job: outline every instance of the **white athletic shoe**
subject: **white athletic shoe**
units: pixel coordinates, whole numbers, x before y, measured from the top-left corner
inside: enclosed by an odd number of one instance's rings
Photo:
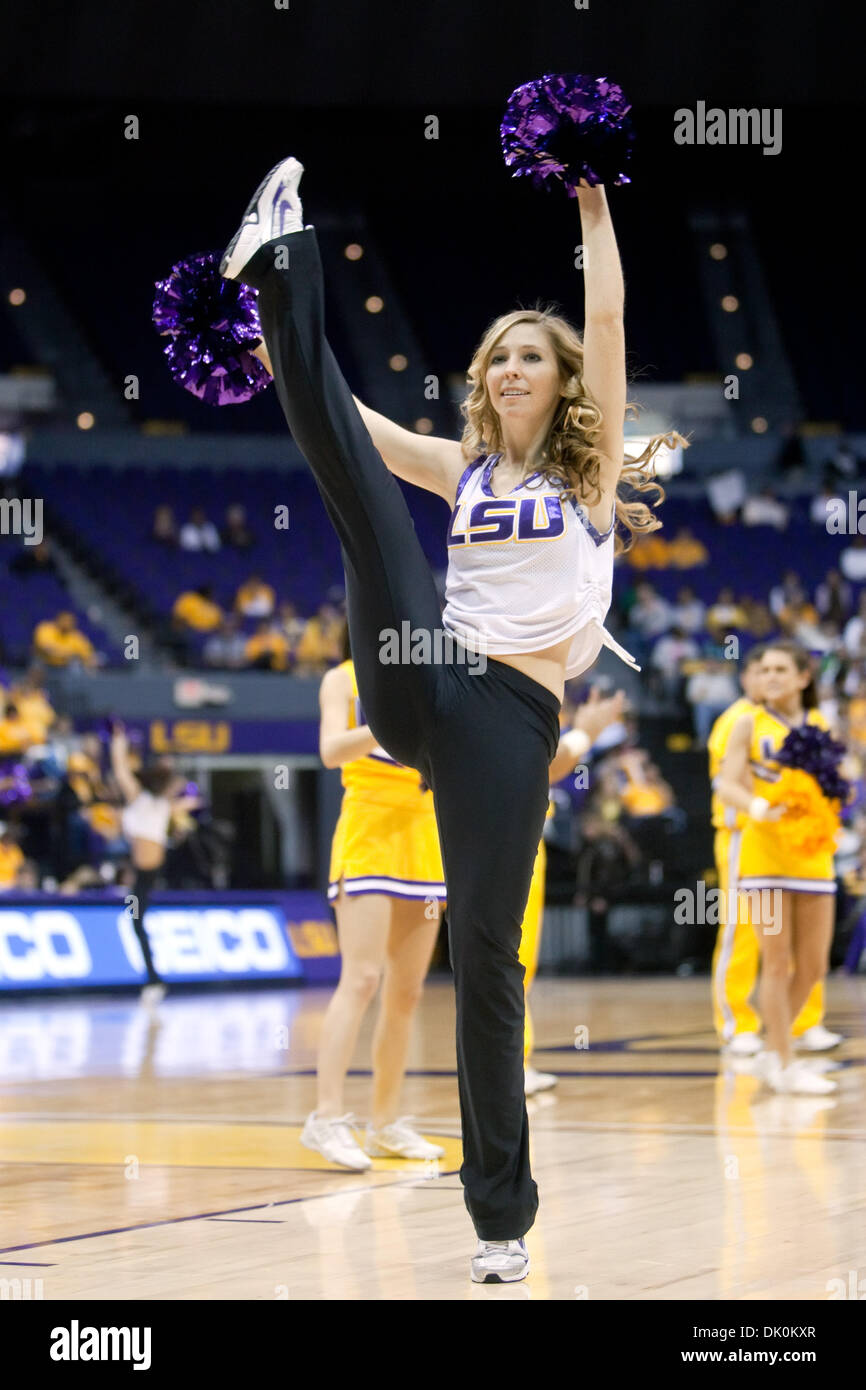
[[[320,1117],[313,1111],[307,1119],[300,1137],[301,1145],[318,1152],[335,1164],[357,1171],[364,1171],[372,1167],[372,1161],[355,1140],[351,1127],[355,1117],[350,1113],[340,1117]]]
[[[782,1074],[782,1088],[786,1094],[803,1095],[820,1095],[829,1094],[837,1089],[837,1083],[811,1069],[807,1061],[799,1060],[789,1064]]]
[[[167,992],[166,985],[159,983],[153,983],[143,987],[140,994],[140,1002],[145,1008],[150,1009],[156,1008],[165,998]]]
[[[485,1241],[479,1240],[476,1254],[471,1261],[471,1278],[475,1283],[508,1283],[522,1280],[528,1273],[530,1265],[528,1253],[523,1239],[507,1241]]]
[[[364,1147],[367,1154],[373,1157],[392,1157],[410,1159],[431,1159],[444,1157],[445,1149],[428,1141],[411,1126],[412,1116],[406,1116],[396,1120],[391,1124],[376,1132],[368,1122]]]
[[[558,1077],[553,1074],[541,1072],[530,1066],[525,1067],[525,1096],[531,1096],[543,1091],[549,1090],[557,1085]]]
[[[220,273],[224,278],[235,279],[240,278],[242,271],[261,246],[274,239],[304,229],[302,204],[298,192],[298,186],[304,170],[297,158],[289,157],[270,170],[250,200],[240,227],[226,249],[220,264]]]
[[[817,1024],[807,1029],[804,1033],[794,1040],[794,1046],[799,1050],[811,1052],[817,1052],[830,1050],[836,1047],[844,1041],[844,1035],[830,1031],[821,1024]]]
[[[743,1031],[735,1034],[725,1046],[725,1050],[731,1055],[740,1056],[753,1056],[761,1052],[763,1045],[762,1041],[758,1033],[750,1031]]]
[[[770,1088],[780,1094],[813,1095],[829,1094],[837,1089],[836,1083],[817,1073],[802,1060],[790,1063],[784,1068],[778,1054],[774,1052],[764,1052],[756,1060],[756,1072]]]

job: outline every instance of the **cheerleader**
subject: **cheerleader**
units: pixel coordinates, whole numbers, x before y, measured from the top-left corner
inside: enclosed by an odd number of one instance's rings
[[[741,664],[740,681],[744,693],[715,720],[708,742],[710,780],[712,785],[711,820],[714,831],[714,851],[718,884],[725,909],[718,930],[711,970],[714,1026],[721,1043],[732,1055],[751,1056],[761,1051],[761,1020],[750,1001],[758,977],[759,947],[753,928],[747,920],[739,920],[737,908],[740,843],[746,814],[723,802],[714,785],[724,758],[730,734],[741,715],[760,707],[763,697],[763,673],[761,664],[765,649],[764,644],[751,648]],[[841,1034],[832,1033],[823,1026],[824,1002],[824,981],[817,981],[793,1025],[792,1033],[798,1047],[810,1051],[823,1051],[837,1046],[844,1040]]]
[[[144,919],[154,884],[165,861],[171,819],[174,813],[197,808],[201,803],[197,797],[176,795],[181,782],[171,768],[160,763],[133,771],[125,732],[118,722],[112,728],[110,749],[112,770],[125,803],[121,816],[122,830],[130,846],[131,858],[136,874],[132,889],[133,903],[131,913],[132,925],[141,948],[148,981],[141,991],[141,1002],[147,1007],[158,1005],[165,996],[166,987],[154,964],[149,938]]]
[[[458,1085],[462,1123],[464,1198],[479,1240],[470,1273],[476,1282],[522,1280],[530,1263],[523,1238],[535,1219],[539,1196],[530,1169],[523,1057],[524,1005],[520,929],[548,801],[548,770],[559,743],[559,715],[565,680],[588,670],[604,644],[635,665],[603,626],[611,598],[616,522],[630,533],[659,527],[649,507],[633,494],[627,503],[616,495],[619,481],[664,495],[645,472],[666,437],[654,438],[633,468],[623,469],[626,390],[622,271],[603,186],[577,189],[586,262],[584,338],[564,318],[543,311],[519,310],[496,319],[486,330],[470,364],[463,439],[457,441],[413,434],[352,398],[324,335],[322,270],[314,227],[305,227],[298,189],[303,166],[289,158],[265,176],[222,260],[221,273],[256,287],[266,356],[290,431],[309,464],[342,548],[352,649],[366,719],[376,740],[395,761],[418,770],[432,791],[448,890],[449,940],[456,992]],[[401,490],[392,474],[439,494],[450,508],[445,612]],[[409,630],[413,649],[393,660],[393,636]]]
[[[343,661],[325,674],[320,687],[320,755],[326,767],[342,767],[343,801],[332,844],[328,896],[335,908],[342,961],[340,979],[324,1017],[318,1055],[316,1108],[306,1120],[300,1142],[341,1166],[360,1171],[371,1167],[371,1156],[429,1160],[443,1156],[446,1150],[427,1141],[411,1127],[411,1117],[397,1117],[411,1027],[439,930],[439,908],[446,895],[432,795],[415,770],[398,764],[380,746],[363,718],[347,629],[343,639]],[[373,1039],[373,1106],[363,1148],[352,1133],[353,1115],[344,1112],[343,1086],[361,1023],[381,981],[381,1006]]]
[[[760,664],[764,704],[742,714],[731,731],[722,767],[714,783],[722,802],[745,815],[739,853],[739,890],[750,895],[749,905],[740,897],[741,908],[757,935],[761,958],[759,1003],[766,1030],[767,1051],[758,1058],[759,1072],[775,1091],[822,1095],[836,1089],[835,1083],[808,1070],[803,1061],[792,1061],[792,1025],[814,987],[827,973],[834,921],[836,887],[832,846],[808,855],[793,848],[783,818],[788,808],[783,804],[772,805],[759,791],[779,776],[780,767],[773,758],[791,729],[807,722],[827,730],[828,723],[817,707],[817,695],[808,652],[788,639],[767,644]],[[773,913],[766,909],[772,893]]]

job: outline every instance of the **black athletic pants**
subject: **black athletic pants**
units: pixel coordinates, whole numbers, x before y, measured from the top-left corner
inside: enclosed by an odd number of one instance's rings
[[[133,928],[141,947],[147,973],[148,984],[162,983],[162,979],[156,971],[153,960],[145,923],[145,916],[154,884],[159,874],[160,870],[146,870],[138,868],[132,891],[136,899],[137,911],[131,913]]]
[[[398,761],[419,770],[432,790],[447,885],[450,952],[456,990],[458,1079],[464,1158],[461,1173],[466,1204],[480,1239],[503,1240],[521,1237],[533,1223],[538,1198],[530,1170],[523,1062],[524,970],[518,959],[521,925],[548,800],[548,769],[559,742],[559,701],[551,692],[521,672],[489,657],[482,675],[473,671],[479,660],[445,639],[434,581],[399,485],[376,450],[325,338],[322,271],[315,231],[306,229],[263,246],[245,269],[243,279],[259,289],[258,305],[278,395],[294,439],[307,460],[341,544],[346,577],[349,632],[360,697],[366,718],[380,745]],[[415,633],[439,634],[439,662],[393,664],[380,660],[386,629],[400,634],[405,621]]]

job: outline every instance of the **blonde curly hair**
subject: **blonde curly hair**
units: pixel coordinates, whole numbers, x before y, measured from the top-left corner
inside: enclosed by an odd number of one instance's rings
[[[504,447],[500,419],[490,400],[486,384],[486,372],[494,347],[509,329],[522,321],[544,328],[559,363],[563,396],[555,411],[538,470],[548,481],[560,487],[562,496],[574,495],[578,501],[592,505],[600,500],[599,471],[603,456],[594,444],[604,424],[602,412],[583,384],[584,346],[579,332],[563,317],[550,307],[514,310],[491,321],[474,352],[467,374],[470,389],[460,408],[466,422],[460,442],[467,461],[481,453],[500,453]],[[641,454],[622,468],[615,498],[615,519],[627,533],[627,541],[615,533],[615,554],[623,553],[632,547],[636,535],[647,534],[663,526],[651,509],[664,501],[665,491],[655,477],[655,455],[663,445],[688,447],[688,441],[674,430],[654,436]],[[655,489],[653,506],[639,500],[628,500],[620,495],[622,485],[639,494]],[[638,406],[630,401],[625,410],[637,413]]]

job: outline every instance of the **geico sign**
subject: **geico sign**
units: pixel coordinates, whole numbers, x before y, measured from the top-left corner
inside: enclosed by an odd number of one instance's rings
[[[275,916],[262,908],[184,908],[152,907],[147,912],[145,921],[157,972],[165,975],[222,972],[240,974],[250,971],[271,972],[283,970],[290,960],[286,942]],[[119,915],[118,924],[127,958],[137,967],[143,968],[142,958],[130,916],[125,912]]]
[[[91,954],[80,926],[72,912],[56,909],[43,909],[27,912],[11,910],[0,911],[0,978],[17,981],[33,981],[48,977],[59,979],[74,979],[88,977],[92,968]]]

